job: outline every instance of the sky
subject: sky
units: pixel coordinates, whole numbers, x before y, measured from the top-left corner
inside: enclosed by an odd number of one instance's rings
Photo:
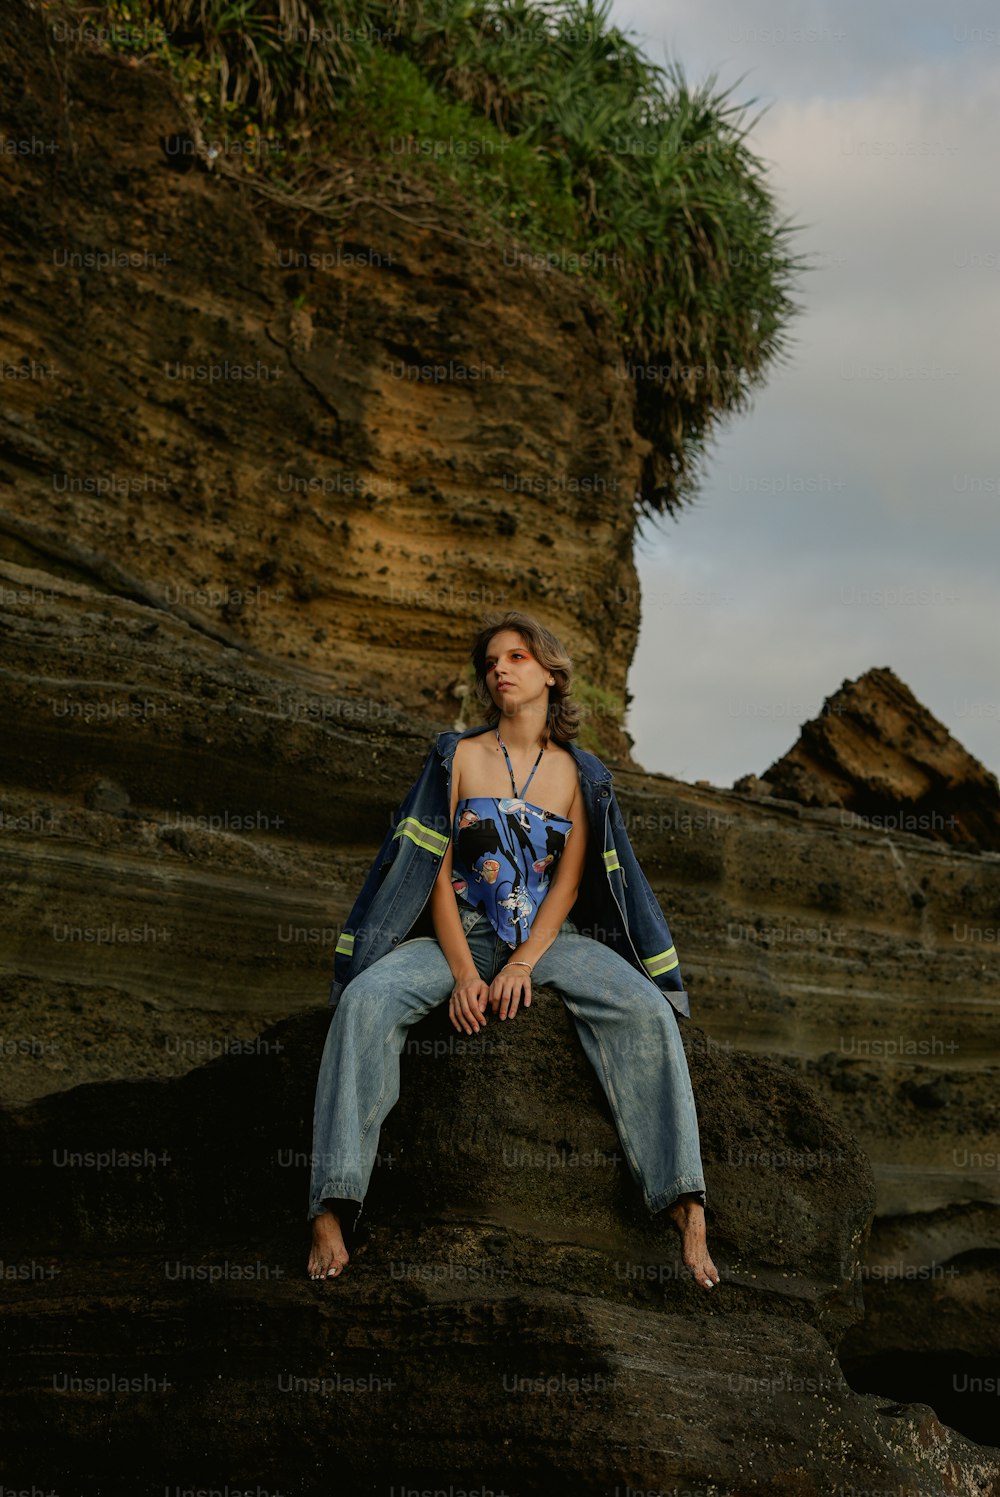
[[[636,556],[642,591],[642,623],[628,686],[634,697],[627,723],[637,760],[650,770],[727,787],[743,773],[761,774],[795,742],[799,729],[841,685],[873,667],[888,666],[976,758],[1000,775],[1000,381],[997,376],[1000,335],[1000,12],[979,0],[782,3],[775,0],[613,0],[611,18],[661,64],[676,57],[693,85],[713,74],[758,121],[748,141],[766,167],[781,217],[803,225],[794,242],[818,267],[799,279],[786,364],[775,366],[748,410],[719,429],[696,505],[643,531]]]

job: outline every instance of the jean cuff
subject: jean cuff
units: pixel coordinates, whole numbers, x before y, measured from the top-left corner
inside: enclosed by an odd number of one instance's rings
[[[329,1200],[349,1200],[357,1202],[360,1206],[364,1198],[359,1185],[355,1183],[327,1181],[319,1193],[311,1198],[310,1204],[307,1215],[307,1221],[311,1221],[323,1212],[326,1208],[324,1203]]]
[[[706,1206],[706,1193],[704,1176],[699,1175],[677,1177],[672,1188],[662,1192],[654,1197],[648,1198],[646,1203],[650,1214],[656,1214],[672,1204],[683,1194],[695,1193],[699,1196],[702,1207]]]

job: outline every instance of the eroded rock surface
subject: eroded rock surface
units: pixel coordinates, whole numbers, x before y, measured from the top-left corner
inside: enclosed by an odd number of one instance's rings
[[[0,743],[3,893],[3,1099],[17,1104],[84,1082],[185,1077],[215,1055],[257,1064],[268,1023],[298,1013],[323,1023],[334,945],[388,819],[431,745],[427,723],[324,691],[292,663],[250,656],[147,604],[6,563],[2,571],[4,728]],[[997,964],[987,934],[1000,906],[1000,857],[848,822],[835,811],[683,783],[611,760],[629,834],[671,923],[707,1060],[756,1051],[807,1084],[870,1156],[877,1188],[876,1220],[868,1253],[836,1265],[838,1282],[857,1276],[869,1314],[846,1338],[855,1365],[890,1351],[983,1357],[982,1317],[994,1298],[1000,1234],[996,1061]],[[719,1203],[757,1192],[743,1223],[780,1281],[789,1238],[777,1221],[789,1166],[787,1152],[737,1130],[718,1149],[707,1177]],[[830,1152],[813,1138],[813,1165],[825,1181]]]
[[[486,1484],[512,1494],[633,1489],[821,1493],[877,1481],[937,1493],[989,1493],[1000,1476],[1000,1455],[961,1439],[921,1407],[892,1407],[848,1388],[832,1347],[860,1311],[856,1265],[875,1199],[867,1160],[806,1086],[766,1061],[714,1053],[696,1028],[687,1037],[712,1188],[713,1251],[723,1280],[709,1295],[684,1275],[670,1226],[646,1215],[620,1155],[612,1117],[557,994],[540,988],[531,1008],[476,1047],[456,1046],[443,1009],[413,1028],[401,1099],[382,1132],[379,1163],[350,1265],[338,1281],[314,1285],[305,1276],[305,1207],[313,1078],[329,1016],[310,1013],[268,1028],[254,1057],[227,1056],[174,1081],[98,1084],[48,1098],[4,1116],[5,1195],[22,1202],[11,1243],[18,1260],[57,1272],[3,1288],[9,1381],[4,1421],[15,1450],[44,1422],[47,1440],[35,1463],[48,1481],[74,1477],[104,1494],[151,1477],[187,1486],[195,1469],[210,1486],[234,1471],[302,1493],[328,1491],[330,1450],[336,1450],[338,1492]],[[779,1194],[767,1172],[729,1176],[722,1158],[735,1142],[787,1160]],[[136,1163],[94,1164],[116,1144],[143,1156]],[[134,1391],[99,1391],[108,1374],[137,1380]],[[129,1409],[104,1446],[108,1410]]]
[[[483,611],[528,607],[560,630],[591,693],[591,729],[607,749],[628,752],[619,724],[639,620],[634,501],[649,443],[635,432],[635,384],[624,376],[620,344],[609,315],[574,276],[531,268],[501,248],[415,222],[398,208],[359,204],[345,227],[281,205],[211,172],[174,170],[160,142],[186,127],[183,112],[160,68],[47,38],[51,17],[27,0],[10,0],[0,19],[0,135],[41,145],[2,152],[0,342],[6,375],[0,427],[0,555],[145,599],[227,641],[307,666],[337,690],[435,718],[455,713],[454,687],[467,685],[467,636]]]
[[[40,7],[14,0],[0,18],[0,133],[53,148],[0,154],[4,408],[0,421],[0,882],[0,1091],[9,1168],[3,1252],[10,1450],[27,1452],[7,1485],[101,1492],[235,1484],[301,1493],[476,1484],[515,1493],[685,1489],[710,1492],[997,1491],[996,1453],[976,1449],[922,1408],[850,1391],[833,1348],[859,1373],[891,1355],[989,1375],[1000,1252],[995,1040],[1000,865],[996,784],[886,669],[846,685],[764,782],[727,792],[643,773],[603,702],[622,698],[637,625],[632,498],[644,454],[609,325],[569,278],[526,271],[392,217],[358,215],[350,237],[284,217],[207,173],[171,171],[159,142],[179,125],[175,99],[156,70],[78,51],[54,64]],[[726,1284],[708,1297],[682,1279],[672,1239],[644,1221],[621,1163],[587,1169],[552,1161],[617,1148],[611,1121],[555,995],[545,994],[511,1052],[457,1052],[435,1016],[411,1054],[350,1275],[334,1287],[305,1281],[304,1155],[334,944],[390,815],[438,729],[471,720],[464,653],[470,617],[507,604],[532,608],[566,634],[586,691],[588,740],[613,767],[630,835],[676,935],[694,1020],[684,1027],[703,1123],[714,1247]],[[60,1380],[134,1375],[142,1386],[111,1393]],[[66,1163],[111,1148],[140,1154],[139,1164]]]
[[[853,681],[845,681],[839,691],[825,701],[819,715],[804,725],[794,746],[759,778],[772,794],[804,805],[837,808],[848,818],[890,832],[908,832],[962,847],[1000,851],[1000,787],[995,776],[963,748],[918,700],[890,668],[872,669]]]

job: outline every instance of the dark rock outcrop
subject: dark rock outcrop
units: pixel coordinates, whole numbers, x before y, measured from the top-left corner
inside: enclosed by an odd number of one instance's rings
[[[5,1198],[21,1201],[11,1242],[18,1261],[42,1272],[4,1288],[7,1450],[24,1459],[44,1422],[46,1447],[32,1458],[43,1479],[109,1495],[159,1485],[259,1484],[303,1494],[328,1492],[333,1458],[338,1490],[364,1497],[393,1487],[487,1487],[519,1497],[553,1491],[609,1494],[622,1488],[814,1493],[873,1484],[938,1493],[991,1493],[1000,1479],[1000,1455],[961,1439],[921,1407],[894,1407],[849,1389],[832,1351],[842,1329],[859,1313],[857,1263],[875,1198],[865,1156],[805,1087],[765,1061],[714,1053],[700,1032],[687,1028],[722,1282],[708,1297],[684,1277],[667,1223],[646,1217],[619,1154],[613,1120],[556,993],[540,988],[531,1010],[459,1047],[442,1008],[412,1030],[401,1099],[382,1133],[379,1164],[349,1268],[338,1282],[315,1286],[304,1277],[304,1212],[313,1081],[328,1015],[314,1012],[267,1029],[255,1056],[226,1056],[176,1081],[92,1085],[17,1109],[4,1116]],[[782,1158],[780,1191],[768,1165]],[[735,1147],[758,1156],[733,1165]]]
[[[825,700],[819,715],[804,725],[793,748],[759,777],[772,795],[805,805],[836,808],[844,813],[845,821],[893,832],[908,832],[963,847],[1000,851],[1000,787],[996,777],[963,748],[918,700],[890,668],[872,669]]]

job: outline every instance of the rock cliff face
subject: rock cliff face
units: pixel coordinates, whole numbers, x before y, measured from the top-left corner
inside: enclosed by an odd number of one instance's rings
[[[974,1388],[994,1374],[986,1319],[998,1292],[997,1111],[991,1028],[997,1000],[997,961],[986,939],[1000,905],[1000,857],[842,822],[840,814],[615,768],[629,835],[673,926],[694,1018],[684,1029],[702,1122],[713,1242],[725,1281],[709,1305],[680,1276],[672,1241],[642,1219],[598,1088],[553,993],[496,1050],[461,1050],[439,1012],[415,1036],[354,1265],[325,1306],[304,1277],[306,1153],[333,948],[386,821],[427,751],[427,723],[305,686],[294,664],[255,659],[146,604],[8,563],[2,566],[5,732],[0,744],[2,828],[5,1198],[17,1205],[6,1247],[12,1431],[27,1446],[44,1422],[53,1485],[79,1464],[112,1407],[65,1378],[148,1375],[172,1386],[129,1401],[131,1433],[88,1461],[94,1490],[122,1491],[137,1478],[208,1486],[239,1470],[266,1487],[274,1451],[303,1491],[319,1491],[332,1439],[358,1493],[392,1485],[445,1486],[477,1468],[508,1493],[541,1491],[558,1462],[583,1492],[699,1486],[729,1493],[780,1491],[779,1464],[793,1467],[788,1492],[894,1486],[933,1493],[995,1490],[994,1456],[962,1443],[925,1406],[979,1441],[993,1428]],[[431,1393],[458,1387],[474,1367],[513,1389],[462,1445]],[[181,1424],[193,1432],[196,1470],[179,1457],[168,1432]],[[108,1148],[142,1156],[136,1168],[96,1166]],[[901,1397],[899,1357],[917,1384]]]
[[[774,795],[806,805],[840,808],[846,815],[887,831],[907,831],[963,847],[1000,851],[1000,787],[995,777],[957,742],[889,668],[870,670],[825,701],[819,716],[804,725],[793,748],[765,772],[758,783]]]
[[[446,235],[390,208],[358,205],[346,229],[281,207],[205,170],[182,171],[163,145],[185,122],[168,83],[152,63],[135,66],[47,37],[45,16],[25,0],[12,0],[0,24],[0,176],[2,182],[0,336],[5,376],[0,435],[0,555],[140,598],[228,643],[297,663],[340,690],[448,720],[460,710],[453,689],[465,683],[468,640],[484,610],[515,606],[535,611],[563,635],[591,692],[589,729],[608,751],[628,754],[618,723],[638,625],[633,501],[647,444],[634,430],[634,397],[608,317],[573,279],[469,240],[459,223]]]
[[[986,784],[962,801],[957,744],[925,744],[901,682],[851,696],[825,739],[764,797],[645,775],[599,704],[622,693],[637,620],[630,495],[643,454],[606,325],[566,278],[528,274],[389,216],[356,215],[348,238],[283,218],[207,173],[174,171],[158,141],[180,126],[169,88],[152,69],[47,47],[41,11],[18,0],[0,18],[0,131],[43,148],[2,152],[4,412],[0,418],[0,891],[0,1009],[8,1444],[21,1486],[103,1493],[214,1486],[329,1494],[334,1461],[346,1493],[480,1485],[500,1493],[682,1489],[718,1493],[1000,1490],[993,1431],[975,1391],[999,1371],[986,1327],[1000,1290],[995,1024],[1000,873]],[[642,1217],[600,1092],[553,992],[481,1050],[457,1048],[440,1012],[419,1028],[348,1277],[320,1288],[304,1278],[306,1152],[334,946],[374,850],[433,733],[461,713],[466,632],[482,606],[530,606],[564,631],[587,683],[588,733],[612,765],[632,842],[672,923],[694,1019],[683,1026],[702,1120],[713,1246],[725,1283],[708,1297],[681,1276],[672,1241]],[[962,818],[958,846],[864,819],[885,797]],[[837,798],[802,786],[835,766]],[[870,767],[883,733],[889,789]]]

